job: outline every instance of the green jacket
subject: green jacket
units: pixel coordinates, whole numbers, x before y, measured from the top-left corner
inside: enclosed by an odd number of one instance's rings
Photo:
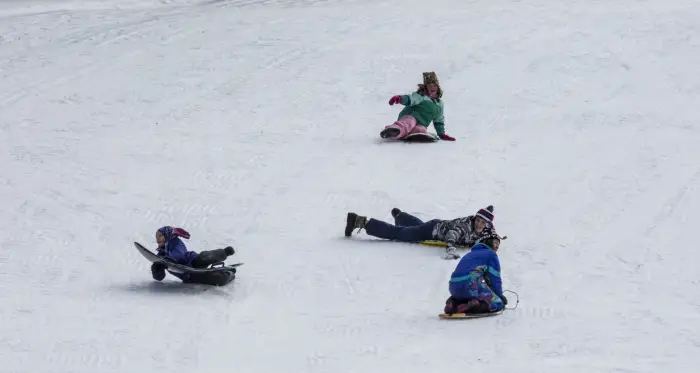
[[[409,115],[414,117],[420,125],[427,127],[433,122],[438,135],[445,133],[444,124],[444,101],[440,99],[433,100],[428,96],[424,96],[416,92],[415,92],[410,95],[404,95],[403,94],[401,104],[406,106],[399,114],[399,118],[405,115]]]

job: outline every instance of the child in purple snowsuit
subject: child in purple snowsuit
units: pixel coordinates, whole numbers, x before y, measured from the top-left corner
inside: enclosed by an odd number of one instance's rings
[[[504,309],[507,304],[507,299],[503,294],[501,276],[501,267],[497,253],[501,239],[495,232],[487,228],[482,233],[476,244],[472,247],[470,252],[461,259],[451,276],[449,283],[449,291],[451,295],[446,302],[445,313],[449,314],[456,313],[479,313],[496,312]]]
[[[213,264],[225,261],[227,257],[232,255],[236,252],[230,245],[224,249],[218,249],[199,252],[189,251],[180,237],[190,239],[190,233],[181,228],[174,228],[170,226],[165,226],[158,229],[155,236],[158,244],[157,255],[169,261],[194,268],[206,268]],[[168,271],[173,275],[179,278],[184,282],[208,283],[217,285],[226,282],[221,273],[213,274],[181,274]],[[151,267],[152,276],[157,281],[162,281],[165,276],[165,266],[161,263],[153,263]],[[235,267],[230,271],[235,274]]]

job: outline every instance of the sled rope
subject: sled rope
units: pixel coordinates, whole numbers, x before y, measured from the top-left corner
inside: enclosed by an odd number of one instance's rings
[[[516,292],[509,290],[504,290],[504,292],[508,292],[514,294],[515,294],[516,298],[516,302],[515,306],[511,308],[507,307],[504,309],[512,310],[516,309],[519,303],[519,296]]]

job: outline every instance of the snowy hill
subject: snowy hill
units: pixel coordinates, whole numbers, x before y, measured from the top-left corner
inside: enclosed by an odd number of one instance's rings
[[[696,299],[699,255],[693,234],[700,221],[700,150],[699,5],[691,1],[550,2],[486,1],[255,0],[225,1],[157,0],[36,2],[0,1],[0,298],[0,372],[306,372],[693,372],[700,363],[700,304]],[[362,233],[349,239],[342,236],[347,211],[389,221],[394,206],[428,219],[465,216],[493,203],[498,232],[509,236],[499,251],[505,288],[520,294],[518,307],[494,318],[452,322],[436,319],[448,295],[447,281],[457,262],[441,259],[442,248],[377,240]],[[170,275],[161,283],[151,280],[149,265],[133,248],[133,240],[154,248],[156,229],[162,225],[182,226],[193,235],[186,245],[197,251],[233,245],[237,250],[234,260],[244,262],[234,283],[224,287],[186,286]],[[414,91],[423,71],[436,71],[445,92],[446,131],[458,141],[432,144],[384,143],[377,134],[396,119],[399,109],[386,104],[391,96]]]

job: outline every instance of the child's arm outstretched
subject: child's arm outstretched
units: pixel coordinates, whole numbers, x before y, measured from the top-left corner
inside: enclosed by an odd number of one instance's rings
[[[409,95],[396,95],[392,97],[389,101],[389,105],[400,104],[406,106],[413,106],[417,105],[427,99],[416,92]]]

